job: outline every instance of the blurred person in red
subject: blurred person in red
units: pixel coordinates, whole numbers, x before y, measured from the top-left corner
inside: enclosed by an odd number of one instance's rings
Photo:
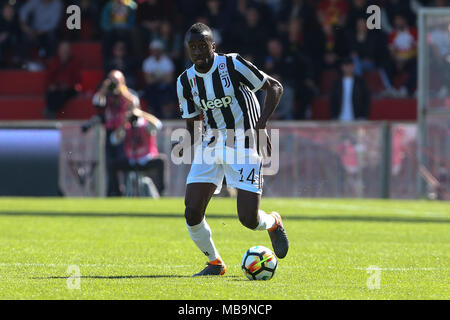
[[[157,131],[162,128],[162,123],[158,118],[135,107],[127,112],[127,117],[123,120],[121,124],[111,135],[111,144],[116,145],[123,143],[126,157],[115,162],[112,166],[111,174],[117,175],[119,171],[131,171],[135,170],[142,171],[146,171],[146,175],[150,175],[160,195],[164,189],[164,182],[165,164],[168,158],[163,154],[159,154],[157,145],[156,136]]]
[[[138,96],[128,88],[123,73],[118,70],[112,70],[101,84],[100,88],[93,97],[93,105],[100,109],[100,116],[98,117],[104,124],[106,131],[106,141],[105,145],[106,163],[108,174],[108,181],[107,196],[120,196],[119,184],[117,176],[114,170],[114,164],[126,157],[124,151],[122,144],[113,145],[111,142],[111,134],[121,126],[127,118],[127,112],[134,108],[139,107],[140,103]],[[87,125],[82,129],[85,131],[90,127]]]
[[[349,8],[349,3],[345,0],[321,0],[317,6],[317,12],[320,23],[323,25],[325,24],[330,25],[333,27],[344,27],[346,20],[346,16],[348,12]]]
[[[80,88],[81,77],[80,70],[80,65],[76,59],[72,54],[71,49],[71,44],[66,41],[59,43],[57,55],[51,59],[48,65],[47,72],[48,76],[47,80],[46,105],[44,112],[44,117],[51,119],[55,118],[58,111],[60,111],[68,100],[76,96]]]
[[[388,39],[391,61],[388,70],[392,82],[394,82],[395,76],[403,72],[406,72],[407,76],[405,80],[400,84],[400,93],[403,97],[409,94],[413,94],[416,87],[417,71],[416,73],[417,57],[417,48],[418,36],[417,29],[409,25],[406,17],[401,14],[397,14],[394,19],[394,31],[390,33]]]

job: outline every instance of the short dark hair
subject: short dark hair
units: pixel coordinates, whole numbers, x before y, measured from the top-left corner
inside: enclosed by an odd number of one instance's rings
[[[194,24],[189,28],[188,32],[194,33],[198,33],[200,34],[206,31],[210,33],[212,33],[210,27],[203,23],[202,23],[199,22]]]
[[[213,41],[213,34],[211,29],[210,28],[210,27],[203,23],[198,22],[198,23],[193,24],[188,30],[186,34],[186,39],[189,34],[201,34],[205,33],[205,32],[209,34],[211,38],[210,40]]]

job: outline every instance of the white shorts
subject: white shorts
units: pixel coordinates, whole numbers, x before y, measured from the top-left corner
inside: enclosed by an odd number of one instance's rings
[[[216,193],[220,192],[224,176],[226,177],[226,182],[227,186],[259,194],[262,193],[263,180],[262,171],[262,158],[257,154],[256,150],[250,149],[238,149],[227,147],[216,147],[212,148],[204,145],[202,147],[198,147],[195,153],[194,158],[187,180],[186,184],[195,183],[214,183],[217,187]]]

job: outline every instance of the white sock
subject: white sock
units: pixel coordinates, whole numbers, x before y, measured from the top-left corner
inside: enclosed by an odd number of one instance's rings
[[[271,214],[267,214],[266,212],[262,210],[258,210],[258,226],[253,230],[266,230],[272,228],[275,224],[276,223],[275,219]]]
[[[209,261],[213,261],[220,257],[220,256],[216,248],[212,239],[212,232],[208,224],[204,218],[201,223],[197,225],[190,226],[186,223],[189,233],[190,237],[201,251],[208,257]]]

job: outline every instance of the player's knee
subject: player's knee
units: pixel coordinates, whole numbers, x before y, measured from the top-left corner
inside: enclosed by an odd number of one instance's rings
[[[185,217],[186,221],[189,226],[193,226],[199,224],[203,219],[203,212],[199,209],[194,207],[188,206],[186,206],[185,213]]]
[[[239,219],[242,225],[248,228],[248,229],[255,230],[258,225],[258,220],[257,215],[239,215]]]

